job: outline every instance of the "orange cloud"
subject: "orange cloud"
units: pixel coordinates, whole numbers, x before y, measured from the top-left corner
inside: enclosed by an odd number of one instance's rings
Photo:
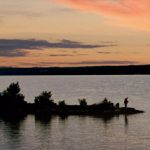
[[[54,0],[54,1],[70,6],[70,7],[90,12],[95,12],[102,15],[109,17],[112,19],[115,19],[116,21],[125,25],[127,25],[140,28],[142,29],[146,29],[150,30],[150,0]]]

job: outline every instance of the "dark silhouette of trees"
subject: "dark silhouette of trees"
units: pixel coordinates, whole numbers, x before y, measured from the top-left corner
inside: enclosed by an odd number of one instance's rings
[[[105,99],[101,102],[97,104],[95,104],[95,106],[101,108],[99,109],[108,110],[114,110],[115,108],[114,104],[110,101],[109,102],[107,98],[103,98]]]
[[[86,99],[78,99],[80,106],[84,107],[87,106],[87,102]]]
[[[35,103],[35,107],[39,109],[41,108],[48,109],[55,107],[57,104],[53,101],[55,100],[51,99],[52,95],[51,92],[43,91],[39,96],[35,97],[35,101],[34,99]]]
[[[66,106],[66,104],[64,100],[63,101],[59,101],[58,104],[61,108],[62,107]]]
[[[27,104],[26,100],[25,102],[24,99],[25,98],[23,94],[20,93],[20,89],[18,81],[17,83],[11,83],[8,87],[7,89],[2,92],[1,91],[0,98],[0,112],[8,112],[6,113],[12,112],[16,112],[14,113],[21,112],[19,113],[23,112],[26,112]]]

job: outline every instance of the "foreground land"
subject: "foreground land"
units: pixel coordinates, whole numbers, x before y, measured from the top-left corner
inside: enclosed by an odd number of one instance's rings
[[[0,75],[135,75],[135,74],[139,75],[141,74],[146,75],[150,74],[150,65],[132,65],[128,66],[100,66],[82,67],[45,67],[39,68],[41,67],[33,68],[15,68],[9,67],[11,68],[6,67],[0,68]]]
[[[127,115],[132,114],[143,113],[144,111],[134,109],[134,108],[125,107],[121,107],[120,108],[119,103],[115,104],[105,98],[104,100],[99,103],[97,103],[90,105],[87,104],[86,99],[79,99],[79,105],[67,105],[64,100],[57,103],[55,103],[53,99],[51,99],[52,94],[50,93],[52,92],[43,91],[39,96],[35,97],[34,102],[35,103],[27,103],[24,99],[24,95],[20,93],[20,90],[19,83],[11,83],[7,89],[0,93],[0,117],[20,117],[25,116],[29,114],[32,114],[38,116],[44,116],[42,117],[56,115],[62,116],[77,115],[81,115],[103,117],[112,117],[116,115],[120,115],[123,114]]]

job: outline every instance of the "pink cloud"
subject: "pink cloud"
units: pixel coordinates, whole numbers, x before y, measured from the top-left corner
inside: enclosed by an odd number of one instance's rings
[[[112,19],[116,20],[116,22],[126,25],[135,27],[139,27],[142,29],[146,29],[150,30],[150,0],[53,0],[55,1],[62,4],[67,5],[73,8],[90,12],[94,12],[104,16],[109,17]]]

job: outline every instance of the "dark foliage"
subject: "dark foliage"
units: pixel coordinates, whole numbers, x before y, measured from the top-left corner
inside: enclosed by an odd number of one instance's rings
[[[46,109],[49,109],[54,107],[58,105],[54,102],[55,101],[51,99],[52,95],[51,92],[43,91],[39,96],[35,97],[35,106],[37,109],[41,109],[39,108],[44,109],[42,108]]]
[[[60,107],[65,107],[66,105],[65,101],[63,100],[64,101],[59,101],[58,104]]]
[[[94,106],[104,110],[114,110],[115,108],[114,104],[110,101],[109,102],[107,98],[103,98],[105,99],[101,102],[96,104],[94,104]]]
[[[18,81],[17,83],[13,83],[9,85],[9,87],[0,94],[0,112],[6,112],[7,110],[7,113],[12,112],[17,112],[15,113],[19,112],[22,113],[20,112],[25,112],[26,110],[27,104],[25,100],[24,102],[24,95],[20,93],[20,89]]]
[[[87,102],[86,99],[78,99],[80,106],[84,107],[87,106]]]

